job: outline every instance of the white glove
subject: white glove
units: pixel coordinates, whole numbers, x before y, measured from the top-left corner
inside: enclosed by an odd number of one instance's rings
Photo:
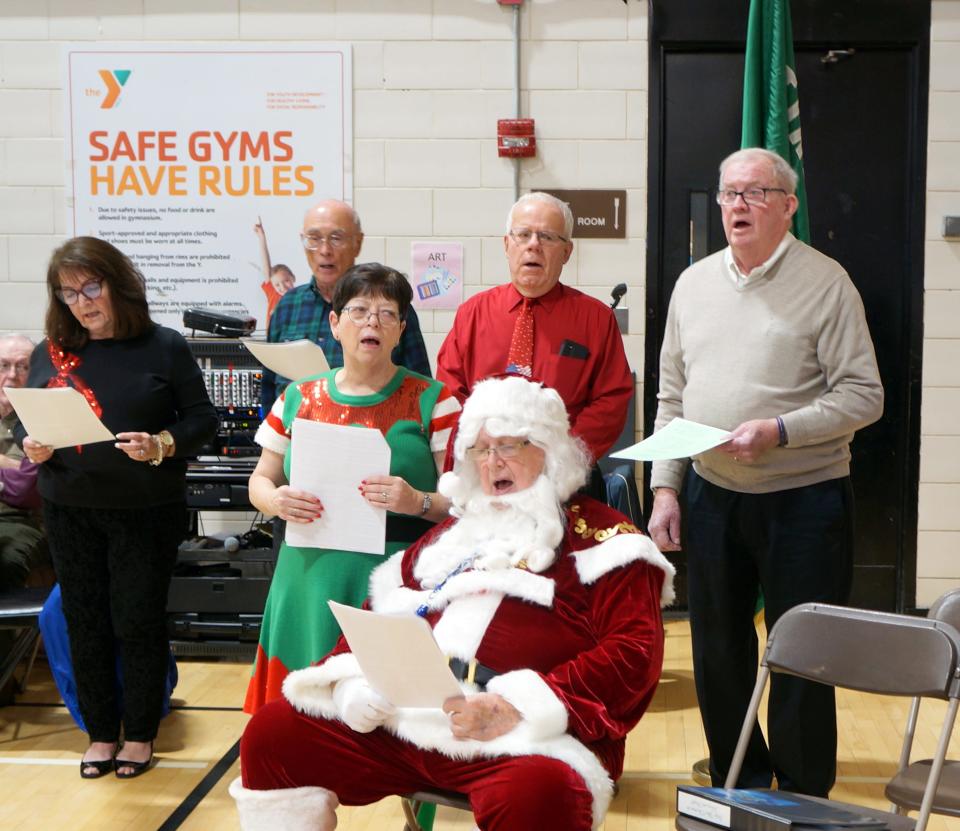
[[[334,685],[333,700],[338,709],[341,718],[353,731],[367,734],[382,724],[396,712],[396,708],[386,699],[370,687],[365,678],[359,677],[343,678]]]

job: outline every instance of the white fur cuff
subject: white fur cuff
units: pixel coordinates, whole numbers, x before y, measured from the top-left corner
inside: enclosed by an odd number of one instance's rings
[[[229,794],[237,802],[241,831],[322,831],[333,831],[337,823],[335,811],[339,803],[336,793],[321,787],[305,787],[264,790],[255,790],[244,788],[239,776],[229,785]]]
[[[568,714],[563,704],[538,673],[525,669],[508,672],[495,677],[487,685],[487,691],[501,695],[521,713],[529,730],[530,740],[539,741],[561,735],[566,732],[568,721]]]
[[[312,717],[338,718],[339,714],[333,700],[333,688],[338,680],[363,675],[355,656],[351,653],[343,653],[333,656],[320,665],[310,667],[290,673],[284,680],[282,688],[284,697],[299,711]]]

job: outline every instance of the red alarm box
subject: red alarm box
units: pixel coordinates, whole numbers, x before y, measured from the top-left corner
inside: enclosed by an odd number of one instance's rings
[[[534,157],[536,153],[536,143],[533,119],[499,119],[497,131],[498,145],[498,157]]]

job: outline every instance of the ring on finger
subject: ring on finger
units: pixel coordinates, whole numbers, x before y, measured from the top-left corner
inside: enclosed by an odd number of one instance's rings
[[[381,491],[381,496],[385,501],[387,498],[387,493],[384,489],[384,491]]]

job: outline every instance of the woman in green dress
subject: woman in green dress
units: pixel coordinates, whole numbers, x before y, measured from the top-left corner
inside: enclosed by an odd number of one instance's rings
[[[325,512],[317,496],[289,486],[291,431],[294,418],[380,429],[391,449],[390,475],[370,476],[355,483],[370,504],[387,511],[386,556],[405,547],[448,514],[449,501],[436,491],[436,481],[461,406],[444,384],[393,364],[390,356],[404,329],[404,318],[413,295],[403,274],[375,262],[353,267],[338,280],[332,303],[331,329],[343,346],[344,367],[291,383],[277,401],[256,434],[263,452],[248,485],[252,505],[289,523],[311,523]],[[327,599],[359,607],[367,596],[370,571],[383,560],[380,555],[293,546],[283,542],[266,604],[256,660],[243,709],[251,714],[266,702],[280,697],[285,675],[323,658],[333,647],[340,632],[327,604]]]

